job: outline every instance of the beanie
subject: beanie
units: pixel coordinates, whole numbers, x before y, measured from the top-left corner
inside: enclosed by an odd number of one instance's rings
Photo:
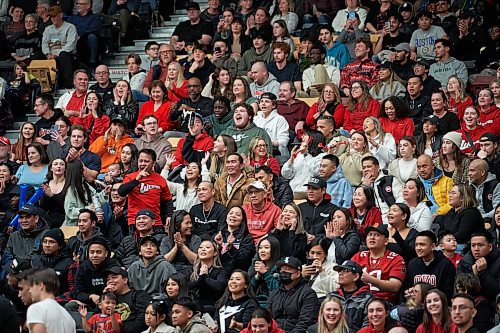
[[[452,131],[454,132],[450,132],[446,133],[443,137],[443,141],[445,139],[452,141],[459,149],[461,147],[462,137],[461,133],[456,132]]]
[[[44,238],[48,237],[53,239],[58,243],[59,247],[63,247],[65,244],[64,233],[58,228],[54,228],[56,229],[51,229],[45,232],[44,236],[42,237]]]

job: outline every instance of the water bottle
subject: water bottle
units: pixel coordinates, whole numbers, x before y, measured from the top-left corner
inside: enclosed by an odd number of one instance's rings
[[[95,209],[95,213],[102,213],[103,211],[101,204],[99,200],[98,195],[94,195],[93,197],[92,195],[92,202]]]

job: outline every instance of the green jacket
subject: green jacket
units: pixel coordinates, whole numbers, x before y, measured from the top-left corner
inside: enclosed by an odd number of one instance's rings
[[[224,130],[221,134],[229,135],[235,140],[237,147],[237,152],[248,156],[249,152],[249,145],[251,140],[255,137],[262,137],[266,142],[268,146],[268,152],[272,155],[273,148],[271,139],[265,130],[256,126],[254,123],[252,123],[244,129],[237,129],[234,125],[229,127]]]
[[[233,116],[234,112],[230,111],[228,114],[221,119],[217,118],[214,114],[211,115],[206,118],[208,122],[209,122],[214,126],[208,131],[210,136],[214,138],[220,134],[226,129],[232,126],[234,126]]]

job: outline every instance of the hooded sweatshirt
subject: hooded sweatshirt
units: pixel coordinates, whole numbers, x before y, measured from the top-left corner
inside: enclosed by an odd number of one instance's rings
[[[272,142],[269,136],[265,130],[257,126],[253,122],[243,129],[240,129],[235,126],[231,126],[223,131],[221,134],[229,135],[235,140],[237,147],[237,153],[248,155],[249,153],[249,145],[251,140],[255,137],[262,137],[266,142],[268,146],[268,150],[269,154],[272,154]]]
[[[288,134],[289,127],[288,123],[284,117],[278,114],[278,110],[273,109],[266,119],[262,111],[258,112],[253,121],[254,121],[255,125],[266,130],[272,141],[279,141],[279,151],[288,154],[287,147],[289,139],[289,132]]]
[[[285,333],[285,331],[278,327],[278,325],[274,319],[273,319],[271,323],[270,327],[268,331],[270,333]],[[246,328],[241,331],[241,333],[252,333],[251,322],[249,322]]]
[[[68,244],[69,248],[71,249],[73,254],[79,255],[79,261],[82,262],[87,258],[87,251],[88,245],[94,238],[99,237],[104,237],[100,230],[98,226],[94,226],[94,227],[90,236],[87,240],[84,240],[82,233],[78,230],[77,234],[69,239]]]
[[[460,146],[460,150],[463,154],[474,153],[480,150],[480,145],[479,141],[482,135],[487,132],[482,126],[478,126],[472,130],[467,130],[464,124],[461,129],[456,132],[461,133],[462,137],[462,141]],[[466,133],[468,134],[471,140],[476,148],[476,150],[473,149],[467,137]]]
[[[432,213],[436,213],[439,215],[445,215],[451,208],[448,202],[448,194],[455,182],[450,178],[444,175],[440,168],[434,168],[434,177],[429,179],[424,179],[419,176],[419,178],[422,182],[424,186],[427,199],[433,204],[429,207]]]
[[[233,113],[234,115],[233,111],[229,111],[226,115],[221,118],[218,118],[213,114],[207,117],[207,123],[211,123],[213,128],[209,129],[208,129],[210,136],[215,138],[217,136],[223,132],[223,130],[231,126],[234,126]]]
[[[155,161],[163,168],[165,164],[165,159],[161,157],[172,152],[172,145],[166,138],[165,139],[161,133],[157,133],[152,139],[148,141],[147,137],[144,133],[140,138],[135,139],[135,144],[138,150],[145,148],[153,149],[156,153],[159,158]]]
[[[474,188],[476,192],[476,199],[478,203],[477,209],[478,208],[481,214],[484,219],[489,219],[493,220],[495,209],[493,209],[486,211],[484,202],[483,197],[484,199],[484,194],[485,184],[496,180],[496,176],[490,172],[488,172],[487,176],[484,182],[479,185],[471,184]],[[496,208],[500,203],[500,184],[497,183],[492,192],[488,194],[488,199],[491,199],[490,203],[492,208]]]
[[[484,129],[485,131],[490,132],[496,135],[500,135],[500,109],[496,105],[492,105],[488,110],[480,112],[479,123]]]
[[[250,71],[251,67],[255,62],[262,61],[266,63],[273,61],[273,52],[272,48],[266,45],[262,53],[257,53],[255,48],[253,47],[243,53],[242,57],[238,63],[237,76],[243,76],[247,75],[247,72]]]
[[[243,205],[243,208],[247,216],[247,225],[249,233],[251,234],[253,238],[255,243],[263,236],[267,234],[276,227],[279,218],[281,214],[281,209],[277,206],[271,201],[268,199],[262,209],[258,210],[252,207],[251,203]]]
[[[176,272],[174,267],[160,255],[155,258],[150,264],[146,266],[144,260],[141,259],[134,262],[128,269],[129,280],[133,288],[133,289],[146,291],[150,295],[164,292],[163,287],[170,276]]]
[[[453,57],[451,57],[445,61],[437,61],[431,65],[429,71],[429,75],[433,76],[435,79],[441,83],[442,87],[446,87],[449,76],[456,75],[466,83],[468,80],[468,72],[465,64]]]
[[[101,159],[101,169],[100,173],[107,173],[109,165],[120,162],[121,151],[122,147],[126,144],[130,143],[134,144],[134,139],[125,133],[118,142],[114,136],[110,136],[108,140],[106,140],[104,135],[96,139],[90,147],[89,150],[94,153],[98,155]]]
[[[250,84],[250,91],[253,97],[258,97],[261,95],[265,92],[270,92],[277,96],[279,94],[279,90],[280,84],[272,73],[268,72],[268,77],[266,81],[262,84],[259,84],[255,81]]]
[[[39,222],[33,231],[27,232],[22,229],[14,232],[9,237],[5,250],[6,253],[10,253],[17,260],[20,265],[22,261],[30,260],[32,258],[33,254],[38,252],[41,248],[43,236],[49,228],[45,221],[40,218]]]
[[[352,203],[352,198],[353,194],[351,185],[345,177],[341,165],[338,165],[336,171],[331,175],[327,181],[327,186],[326,191],[331,197],[331,203],[339,207],[349,208]]]
[[[201,317],[201,313],[196,313],[183,329],[178,326],[176,327],[175,332],[176,333],[212,333],[212,332],[206,325],[205,320]]]

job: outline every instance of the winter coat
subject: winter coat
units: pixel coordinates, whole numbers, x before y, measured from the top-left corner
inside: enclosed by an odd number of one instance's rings
[[[68,246],[71,250],[73,254],[78,256],[81,263],[87,258],[87,253],[88,245],[94,238],[99,237],[103,237],[103,235],[98,227],[94,227],[90,236],[87,240],[84,240],[82,235],[79,230],[76,235],[68,239]]]
[[[31,260],[34,254],[40,252],[42,244],[42,240],[45,233],[49,228],[46,222],[40,218],[38,223],[34,230],[28,233],[22,229],[16,231],[11,234],[10,235],[6,245],[5,252],[13,256],[17,261],[20,266],[22,262]]]
[[[256,252],[255,244],[252,237],[248,232],[245,227],[241,227],[236,231],[232,233],[235,239],[231,247],[227,247],[227,239],[230,233],[225,227],[221,232],[223,239],[223,243],[220,256],[221,262],[226,271],[228,277],[236,269],[247,271],[251,264],[252,260]]]
[[[350,260],[355,253],[359,252],[362,241],[360,235],[357,231],[353,230],[348,230],[343,236],[333,237],[332,242],[330,246],[329,253],[333,246],[335,250],[335,258],[328,258],[328,260],[336,263],[340,265],[346,260]]]
[[[273,234],[280,242],[280,257],[287,257],[292,256],[298,258],[301,262],[305,262],[306,256],[307,236],[305,232],[297,234],[295,230],[291,230],[283,229],[284,230],[274,229]]]
[[[451,208],[448,202],[448,194],[451,189],[454,185],[454,180],[444,175],[441,169],[434,168],[434,177],[428,180],[424,179],[419,176],[419,178],[424,185],[425,190],[427,197],[433,204],[430,208],[432,213],[435,213],[439,215],[445,215]]]
[[[319,302],[315,292],[311,288],[305,279],[299,278],[295,286],[288,290],[283,286],[271,292],[269,299],[268,307],[273,315],[279,326],[283,328],[288,333],[302,333],[317,320],[317,316],[319,308]]]
[[[189,291],[194,294],[195,298],[203,307],[203,312],[207,312],[213,317],[215,313],[215,304],[223,294],[227,284],[227,278],[225,269],[221,267],[217,268],[212,266],[208,271],[209,274],[199,275],[198,279],[189,283]]]
[[[72,278],[71,281],[71,287],[69,283],[68,275],[70,271],[71,265],[74,265],[72,253],[68,247],[64,246],[65,247],[60,248],[56,254],[50,256],[44,253],[37,254],[33,256],[31,264],[32,268],[40,269],[45,268],[52,268],[56,273],[58,277],[60,282],[60,286],[58,290],[58,294],[61,294],[65,292],[73,290]]]
[[[336,170],[329,178],[327,181],[327,186],[326,191],[331,197],[331,203],[339,207],[348,208],[352,205],[352,194],[353,196],[352,188],[350,184],[344,176],[342,166],[338,165]]]
[[[382,218],[385,224],[387,224],[387,217],[386,215],[391,205],[396,202],[403,202],[402,194],[403,190],[403,184],[395,177],[388,175],[385,170],[381,170],[378,176],[375,180],[373,184],[373,188],[375,193],[375,199],[377,206],[380,210],[382,214]],[[390,190],[386,189],[390,185]]]
[[[368,323],[367,318],[367,305],[370,300],[375,296],[370,292],[370,288],[368,285],[364,285],[352,294],[347,298],[342,288],[338,288],[337,290],[332,292],[330,295],[337,297],[343,301],[343,308],[350,331],[351,332],[357,332],[361,327],[365,327]]]
[[[133,289],[140,290],[145,290],[149,294],[162,293],[164,290],[164,286],[166,282],[171,275],[176,273],[175,269],[169,262],[165,260],[163,256],[159,255],[148,265],[146,266],[144,261],[141,259],[134,262],[128,269],[128,273],[129,281]]]
[[[255,179],[252,177],[249,178],[244,172],[242,177],[233,185],[231,193],[228,196],[227,191],[227,183],[228,175],[224,173],[217,178],[214,185],[215,193],[215,201],[216,201],[226,206],[228,210],[235,206],[241,206],[245,203],[249,201],[246,192],[247,192],[247,188]]]
[[[378,224],[382,224],[382,215],[379,208],[375,206],[365,212],[364,218],[360,221],[361,225],[360,230],[359,230],[361,234],[363,239],[366,238],[366,233],[365,231],[366,227],[371,226],[378,223]],[[357,217],[356,208],[354,207],[349,208],[349,209],[354,219],[356,219],[361,220]]]
[[[235,140],[237,148],[237,152],[241,154],[249,155],[249,145],[251,140],[255,137],[259,137],[263,138],[266,142],[268,146],[268,153],[272,154],[273,147],[271,139],[264,128],[257,127],[253,122],[243,129],[240,129],[235,126],[231,126],[225,129],[221,134],[229,135]]]
[[[244,324],[243,325],[244,328],[250,323],[252,316],[253,312],[258,308],[258,304],[256,300],[246,295],[241,298],[234,300],[230,297],[227,301],[215,314],[215,321],[218,322],[220,327],[224,325],[226,333],[236,333],[240,331],[234,329],[230,329],[229,326],[233,317],[235,318],[236,322]]]
[[[303,217],[304,228],[307,233],[317,236],[316,237],[325,235],[325,231],[324,227],[329,220],[330,213],[336,206],[331,203],[329,199],[326,198],[316,206],[308,200],[305,202],[299,204],[300,209]]]
[[[247,217],[247,227],[249,232],[252,236],[254,238],[254,242],[257,243],[259,239],[263,236],[267,234],[277,226],[278,220],[281,214],[281,209],[277,206],[271,201],[268,199],[262,209],[258,210],[254,208],[251,203],[245,204],[243,207]]]
[[[427,264],[422,260],[424,259],[418,257],[409,261],[407,268],[407,272],[404,285],[401,290],[405,290],[410,288],[419,282],[425,282],[442,291],[446,296],[449,301],[454,292],[455,283],[454,285],[456,270],[452,262],[443,255],[441,251],[433,251],[434,256],[434,260]]]
[[[307,188],[304,184],[306,184],[309,178],[316,174],[319,170],[319,166],[321,158],[326,154],[322,153],[316,156],[312,156],[311,154],[305,154],[299,153],[293,162],[287,161],[283,166],[281,171],[282,175],[285,179],[289,180],[291,188],[295,192],[306,192]]]
[[[126,126],[129,130],[134,129],[137,122],[137,118],[139,113],[139,106],[138,102],[133,100],[123,105],[116,105],[111,102],[106,107],[106,113],[109,118],[113,119],[115,115],[119,114],[125,117],[127,123]]]
[[[468,243],[472,234],[479,231],[484,231],[484,221],[479,210],[475,207],[471,207],[457,210],[451,209],[444,217],[444,218],[440,223],[440,232],[447,231],[454,233],[457,243],[462,244]]]
[[[114,258],[123,266],[128,269],[134,262],[140,260],[139,254],[140,244],[141,237],[137,231],[132,235],[129,235],[124,238],[118,247],[115,252]],[[165,236],[164,234],[154,234],[153,235],[160,244]]]
[[[478,202],[478,208],[483,218],[493,220],[494,216],[495,209],[500,203],[500,184],[496,180],[496,176],[492,173],[488,172],[487,176],[484,182],[480,185],[470,184],[475,189],[476,199]],[[484,199],[485,194],[483,194],[487,183],[492,184],[489,186],[493,186],[496,181],[496,186],[493,188],[491,193],[488,193],[488,198],[485,198],[490,201],[485,204]],[[485,205],[492,207],[486,211],[486,209]]]
[[[275,175],[273,178],[273,188],[272,186],[273,192],[274,202],[278,207],[283,208],[287,204],[293,201],[293,192],[291,187],[288,182],[282,177]]]

